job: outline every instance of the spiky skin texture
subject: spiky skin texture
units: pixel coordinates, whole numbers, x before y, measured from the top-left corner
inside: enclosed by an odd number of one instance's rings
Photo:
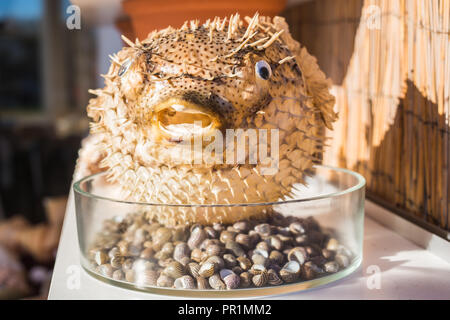
[[[80,157],[80,163],[98,160],[101,153],[100,167],[107,171],[109,180],[121,186],[124,196],[129,200],[167,204],[215,204],[271,202],[289,195],[294,183],[301,183],[314,164],[320,162],[324,139],[324,129],[331,126],[337,115],[333,112],[334,98],[329,92],[329,83],[319,68],[314,58],[291,37],[284,19],[279,17],[272,19],[256,15],[243,21],[236,15],[227,21],[217,19],[200,26],[195,21],[178,29],[169,28],[150,34],[148,38],[123,49],[114,56],[106,79],[106,88],[93,92],[98,96],[90,101],[87,114],[92,118],[91,134],[100,137],[95,139],[96,158],[90,160],[88,154]],[[274,175],[261,175],[261,164],[212,164],[176,163],[180,156],[173,152],[178,144],[163,137],[153,120],[159,106],[171,98],[186,100],[206,107],[220,124],[220,130],[231,128],[279,129],[279,169]],[[152,209],[148,216],[168,225],[184,223],[197,223],[208,224],[216,222],[229,223],[240,219],[258,217],[267,213],[260,207],[217,208]],[[270,65],[272,74],[266,81],[255,74],[255,63],[262,60]],[[119,76],[120,67],[129,64],[128,70]],[[84,164],[84,169],[93,166]]]

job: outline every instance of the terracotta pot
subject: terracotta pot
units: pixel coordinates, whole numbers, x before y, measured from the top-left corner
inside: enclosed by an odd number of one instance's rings
[[[168,26],[179,27],[187,20],[198,19],[203,22],[216,16],[223,17],[229,16],[237,12],[242,16],[252,16],[256,11],[262,15],[273,16],[281,12],[285,8],[286,0],[228,0],[224,1],[198,0],[124,0],[122,3],[124,11],[130,16],[136,37],[143,39],[147,37],[148,33],[156,29],[164,28]]]

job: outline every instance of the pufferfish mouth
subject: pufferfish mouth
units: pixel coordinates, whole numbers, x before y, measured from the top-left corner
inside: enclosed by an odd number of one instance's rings
[[[158,135],[168,141],[178,143],[187,140],[191,140],[198,136],[210,136],[214,134],[215,130],[219,129],[221,125],[220,117],[202,105],[196,104],[180,98],[171,98],[157,105],[152,121]]]

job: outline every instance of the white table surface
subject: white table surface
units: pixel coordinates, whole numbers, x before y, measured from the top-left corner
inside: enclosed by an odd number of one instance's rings
[[[404,238],[379,224],[367,216],[367,210],[373,210],[373,205],[366,207],[364,242],[364,254],[362,266],[353,274],[332,284],[314,289],[271,297],[269,299],[450,299],[450,263]],[[172,299],[172,297],[157,295],[120,288],[105,283],[90,276],[80,267],[74,203],[72,195],[69,199],[48,299]],[[379,278],[379,289],[375,288],[370,289],[376,277]],[[380,270],[379,277],[374,275],[372,270]]]

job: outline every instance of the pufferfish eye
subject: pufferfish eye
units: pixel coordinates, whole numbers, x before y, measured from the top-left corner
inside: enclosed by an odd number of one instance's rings
[[[270,65],[265,61],[263,60],[259,60],[255,65],[255,72],[257,76],[258,77],[264,80],[268,80],[270,77],[272,73]]]

